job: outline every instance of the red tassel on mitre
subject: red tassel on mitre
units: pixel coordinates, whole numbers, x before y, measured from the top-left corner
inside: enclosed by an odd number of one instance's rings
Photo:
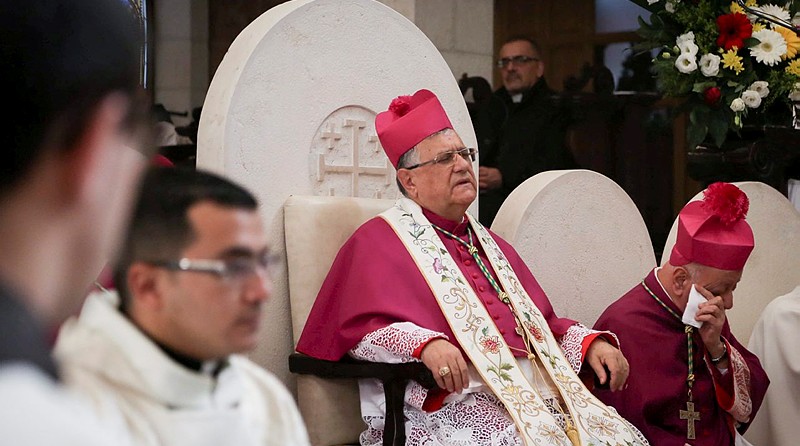
[[[749,209],[749,200],[747,196],[741,189],[730,183],[717,182],[708,186],[704,194],[703,203],[703,208],[709,212],[716,215],[725,226],[729,226],[745,217]]]
[[[400,96],[394,99],[389,106],[389,110],[391,111],[399,117],[406,115],[411,109],[411,103],[410,105],[411,96],[406,95],[404,96]]]

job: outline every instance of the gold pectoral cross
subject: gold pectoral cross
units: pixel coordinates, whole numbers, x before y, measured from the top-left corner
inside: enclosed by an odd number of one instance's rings
[[[694,403],[690,401],[687,401],[687,410],[680,410],[679,413],[680,419],[687,420],[687,439],[696,439],[695,421],[700,421],[700,413],[694,410]]]

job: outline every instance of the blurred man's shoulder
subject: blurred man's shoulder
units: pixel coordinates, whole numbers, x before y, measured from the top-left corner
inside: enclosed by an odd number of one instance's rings
[[[83,400],[79,399],[37,368],[28,364],[17,362],[0,365],[0,395],[4,395],[0,403],[0,430],[4,444],[34,444],[38,445],[53,444],[72,446],[116,445],[115,436],[103,426]]]

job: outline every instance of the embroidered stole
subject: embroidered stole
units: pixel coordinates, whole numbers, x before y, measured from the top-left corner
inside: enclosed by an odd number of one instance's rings
[[[390,225],[406,247],[429,286],[459,343],[487,385],[504,404],[520,433],[525,446],[540,445],[543,438],[553,445],[570,446],[571,442],[548,409],[536,388],[527,380],[492,319],[419,206],[408,198],[400,198],[394,206],[380,215]],[[531,353],[536,355],[560,394],[564,409],[570,416],[582,445],[626,444],[645,445],[632,426],[612,409],[600,402],[583,384],[564,356],[544,317],[527,294],[502,252],[486,229],[468,213],[469,222],[489,260],[490,266],[496,272],[501,288],[510,296],[510,306],[517,316],[533,345],[529,346]]]

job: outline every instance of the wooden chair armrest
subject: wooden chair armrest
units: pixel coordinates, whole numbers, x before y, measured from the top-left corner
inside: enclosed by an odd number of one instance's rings
[[[386,403],[386,411],[383,442],[383,446],[400,446],[405,445],[405,421],[403,410],[405,389],[409,380],[415,380],[424,387],[430,389],[437,386],[432,374],[422,362],[414,362],[394,364],[360,361],[347,357],[337,361],[331,361],[315,358],[296,352],[289,355],[289,368],[292,373],[312,375],[329,379],[339,379],[343,378],[356,379],[373,378],[381,380],[383,384]]]
[[[422,362],[414,362],[394,364],[361,361],[346,357],[338,361],[332,361],[315,358],[296,352],[289,355],[289,368],[292,373],[313,375],[324,378],[350,378],[354,379],[375,378],[385,382],[396,380],[414,380],[429,390],[437,386],[432,374]]]

